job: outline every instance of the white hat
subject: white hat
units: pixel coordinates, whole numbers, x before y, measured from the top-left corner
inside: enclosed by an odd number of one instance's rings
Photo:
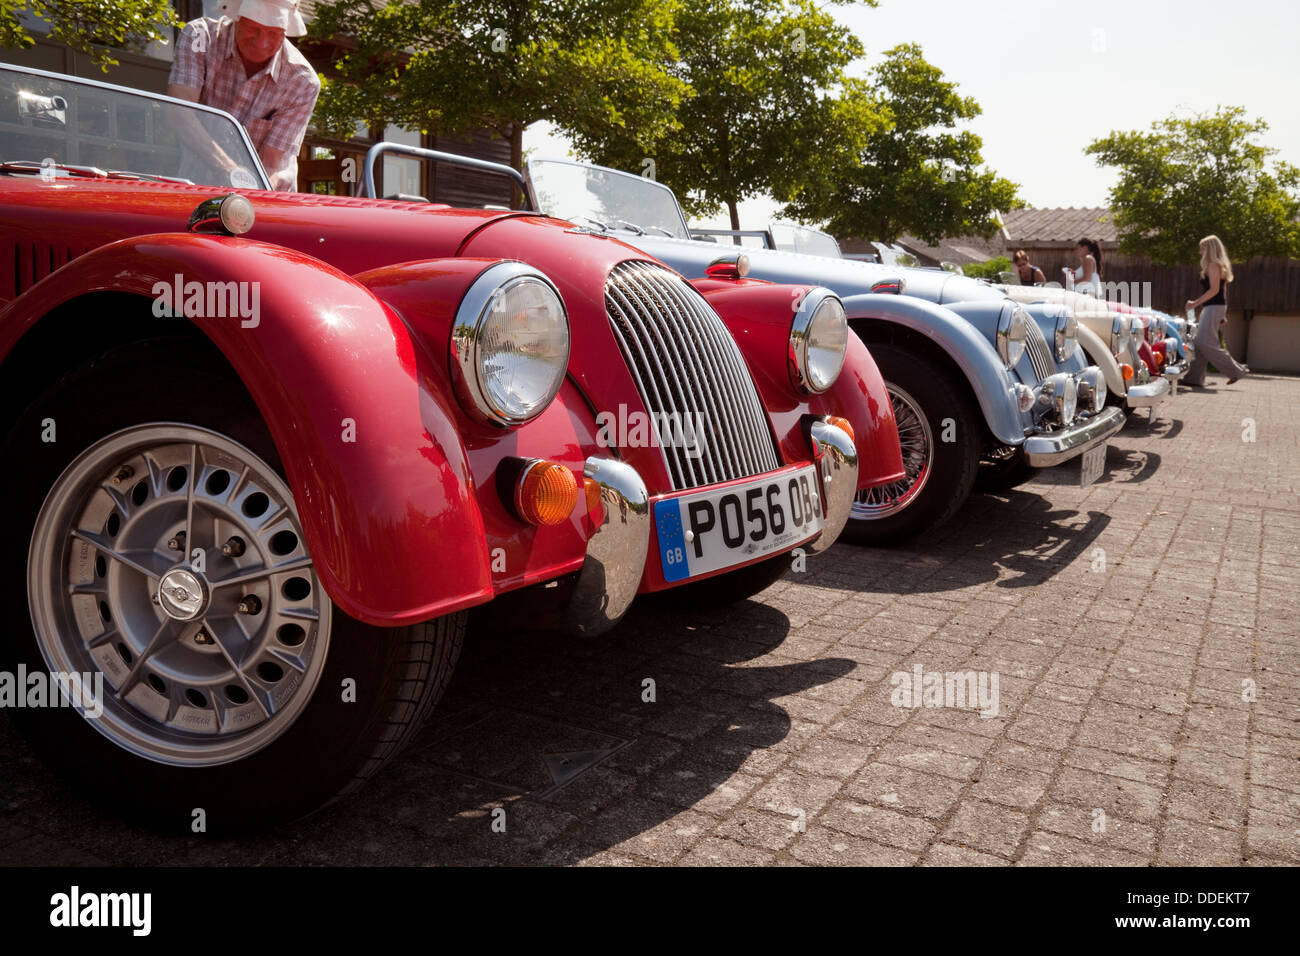
[[[238,5],[238,10],[233,15],[247,18],[265,26],[284,28],[286,37],[299,37],[306,34],[306,26],[298,9],[297,0],[242,0]]]

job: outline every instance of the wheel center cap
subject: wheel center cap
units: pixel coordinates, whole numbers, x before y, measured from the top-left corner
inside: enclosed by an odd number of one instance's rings
[[[202,611],[206,601],[205,589],[197,576],[188,570],[181,568],[174,568],[162,576],[157,593],[159,604],[165,613],[172,619],[186,621],[194,619]]]

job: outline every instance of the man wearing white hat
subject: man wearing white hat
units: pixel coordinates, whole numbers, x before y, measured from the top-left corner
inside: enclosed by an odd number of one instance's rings
[[[306,29],[295,0],[244,0],[236,4],[238,20],[201,18],[189,22],[179,37],[169,79],[168,95],[197,102],[230,112],[245,126],[276,190],[296,189],[298,154],[319,93],[320,81],[312,65],[286,38],[305,35]]]

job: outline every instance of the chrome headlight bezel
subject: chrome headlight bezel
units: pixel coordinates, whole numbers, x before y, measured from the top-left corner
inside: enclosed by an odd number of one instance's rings
[[[536,418],[551,404],[563,383],[567,371],[571,345],[571,328],[563,299],[554,283],[540,271],[522,262],[498,262],[481,272],[463,296],[455,317],[449,342],[450,362],[455,392],[464,410],[476,421],[502,427],[514,427]],[[562,326],[563,346],[561,361],[555,362],[550,384],[520,406],[507,407],[494,397],[490,379],[492,372],[484,367],[483,340],[493,321],[498,321],[505,310],[504,298],[513,291],[532,284],[552,298]]]
[[[1031,320],[1026,311],[1017,306],[1008,311],[1004,310],[999,320],[996,336],[996,344],[999,355],[1007,369],[1012,369],[1018,364],[1026,349],[1028,333],[1028,324]]]
[[[1039,402],[1046,407],[1044,414],[1052,414],[1056,419],[1057,423],[1063,426],[1068,425],[1073,421],[1077,413],[1078,395],[1078,384],[1074,375],[1066,371],[1050,375],[1043,383],[1039,391]]]
[[[1092,413],[1100,412],[1104,407],[1108,394],[1108,389],[1104,375],[1098,366],[1090,366],[1078,374],[1078,400],[1081,405],[1086,406],[1086,410]]]
[[[1072,358],[1078,348],[1078,320],[1068,308],[1060,312],[1057,319],[1054,338],[1055,353],[1057,361],[1064,362]]]
[[[803,297],[793,317],[788,339],[788,366],[791,382],[797,391],[806,394],[822,394],[833,385],[842,370],[847,352],[849,332],[846,313],[841,298],[827,289],[817,286]],[[818,344],[824,340],[828,345]]]

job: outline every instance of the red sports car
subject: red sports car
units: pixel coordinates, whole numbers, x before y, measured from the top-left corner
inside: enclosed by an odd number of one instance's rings
[[[791,565],[791,552],[820,552],[841,532],[858,488],[899,479],[903,468],[889,400],[869,353],[847,328],[841,302],[826,289],[748,282],[732,259],[696,285],[623,243],[539,214],[272,192],[246,134],[227,113],[99,83],[0,65],[0,237],[9,266],[0,271],[0,383],[9,535],[2,670],[52,687],[17,703],[14,712],[42,755],[98,796],[168,826],[187,826],[200,807],[210,831],[297,815],[362,782],[415,733],[448,682],[470,608],[496,600],[501,619],[595,635],[615,625],[637,594],[682,586],[683,601],[720,601],[754,594]]]

